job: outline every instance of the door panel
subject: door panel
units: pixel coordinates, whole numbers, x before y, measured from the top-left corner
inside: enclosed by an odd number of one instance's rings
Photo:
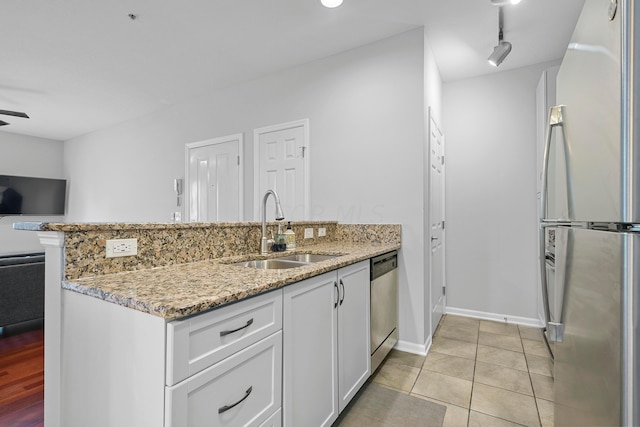
[[[339,401],[339,412],[344,409],[369,377],[371,368],[370,330],[370,275],[369,260],[343,268],[339,270],[339,284],[341,295],[338,310],[338,339]]]
[[[337,305],[339,298],[336,272],[331,272],[302,281],[295,285],[284,288],[283,309],[283,425],[290,427],[306,427],[331,426],[339,414],[338,379]]]
[[[563,302],[564,335],[560,342],[555,342],[555,421],[557,426],[606,426],[621,425],[621,370],[621,314],[620,307],[623,272],[624,249],[629,238],[628,234],[579,229],[568,229],[567,233],[565,271],[565,294]]]
[[[241,138],[222,138],[215,140],[209,140],[210,144],[198,143],[194,146],[188,147],[188,173],[189,221],[236,221],[241,220],[241,183],[240,150]],[[217,142],[221,140],[225,142]]]
[[[623,188],[633,188],[632,183],[625,183],[626,178],[621,168],[623,164],[624,141],[620,132],[621,88],[620,82],[621,68],[621,25],[624,9],[620,3],[615,19],[609,20],[608,16],[609,0],[587,0],[575,30],[557,77],[557,104],[565,105],[564,120],[567,140],[568,158],[567,166],[572,185],[574,214],[568,219],[576,221],[615,222],[637,222],[640,218],[624,218],[629,214],[624,208]],[[558,188],[563,193],[565,201],[567,196],[566,189]],[[558,183],[562,184],[562,177],[557,175]]]
[[[432,117],[430,117],[429,137],[430,155],[430,183],[429,204],[430,214],[429,218],[430,224],[430,281],[431,303],[431,333],[433,334],[445,310],[444,249],[444,144],[444,136]]]
[[[308,124],[306,120],[292,123],[258,129],[254,132],[256,168],[255,185],[255,199],[260,201],[267,190],[272,189],[278,193],[283,211],[287,220],[302,220],[307,219],[308,201]],[[275,210],[274,199],[270,197],[267,202],[267,218]],[[255,218],[260,218],[261,203],[257,203],[254,210]]]

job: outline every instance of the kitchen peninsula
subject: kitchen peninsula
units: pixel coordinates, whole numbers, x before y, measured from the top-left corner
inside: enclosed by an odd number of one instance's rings
[[[224,393],[251,370],[253,383],[239,395],[229,396],[230,404],[217,409],[221,425],[250,421],[252,425],[280,425],[287,417],[286,403],[281,403],[282,377],[287,381],[287,366],[279,362],[292,351],[286,332],[287,313],[295,313],[295,291],[303,286],[322,291],[335,311],[336,325],[343,305],[349,307],[356,295],[362,295],[362,310],[354,308],[363,321],[359,328],[368,327],[368,294],[356,292],[369,278],[369,258],[400,249],[400,225],[352,225],[333,222],[300,222],[293,226],[298,237],[297,248],[292,252],[269,254],[266,259],[294,253],[329,255],[334,257],[317,262],[286,269],[257,269],[234,264],[243,261],[260,259],[260,224],[252,222],[237,223],[175,223],[111,224],[15,223],[16,229],[37,231],[46,250],[45,319],[45,419],[47,426],[73,425],[117,426],[133,425],[176,426],[199,417],[211,409],[198,404],[197,390],[210,390],[206,392]],[[137,256],[106,258],[106,240],[136,238]],[[313,238],[303,239],[305,229],[313,229]],[[247,321],[237,325],[246,313],[250,313]],[[325,236],[317,238],[319,229],[324,229]],[[313,312],[313,307],[306,307],[302,312]]]

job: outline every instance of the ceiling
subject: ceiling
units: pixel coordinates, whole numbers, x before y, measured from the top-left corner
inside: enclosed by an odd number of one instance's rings
[[[485,61],[497,42],[497,8],[488,0],[344,0],[343,6],[333,9],[323,8],[318,0],[122,0],[99,1],[74,0],[8,0],[3,2],[0,17],[0,39],[2,43],[0,74],[0,109],[25,111],[31,119],[0,116],[11,125],[0,128],[4,131],[59,140],[65,140],[141,116],[194,97],[287,68],[315,60],[424,25],[444,82],[560,59],[567,44],[584,0],[522,0],[521,4],[504,7],[504,38],[513,44],[513,51],[497,70]]]

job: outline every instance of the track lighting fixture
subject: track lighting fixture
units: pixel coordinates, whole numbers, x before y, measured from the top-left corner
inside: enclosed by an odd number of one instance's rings
[[[496,67],[500,65],[508,55],[511,52],[512,46],[510,42],[504,40],[503,35],[503,12],[502,7],[498,7],[498,20],[499,26],[498,41],[498,45],[495,46],[493,53],[489,56],[488,61],[491,65]]]

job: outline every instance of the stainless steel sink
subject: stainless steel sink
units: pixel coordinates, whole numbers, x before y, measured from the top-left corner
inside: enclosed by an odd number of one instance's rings
[[[337,255],[302,254],[293,254],[289,255],[270,259],[245,261],[232,264],[234,265],[258,269],[286,269],[299,267],[330,259],[337,257]]]
[[[309,254],[295,254],[276,258],[279,260],[288,260],[301,262],[308,263],[313,263],[323,261],[337,257],[337,255],[331,255]]]
[[[276,259],[267,259],[265,260],[258,260],[246,261],[233,264],[234,265],[258,269],[286,269],[299,267],[304,266],[310,263],[288,260]]]

